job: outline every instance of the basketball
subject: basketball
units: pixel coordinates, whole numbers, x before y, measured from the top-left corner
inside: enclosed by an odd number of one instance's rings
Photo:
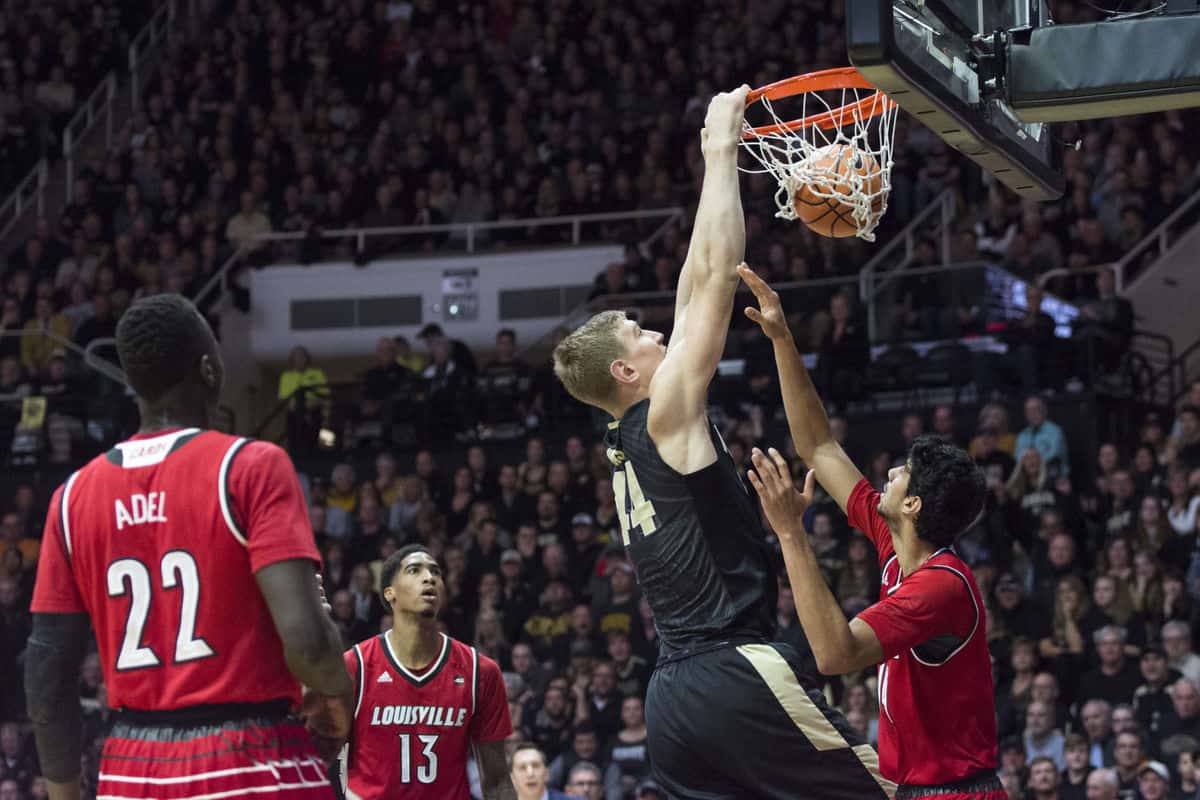
[[[832,195],[852,195],[853,187],[848,180],[856,173],[865,178],[861,190],[863,194],[873,196],[872,209],[875,214],[882,210],[883,196],[879,191],[881,187],[881,172],[879,164],[872,155],[849,145],[829,145],[816,151],[803,162],[808,169],[822,172],[841,181],[801,185],[795,194],[795,208],[797,216],[805,225],[818,234],[833,238],[844,238],[856,235],[858,227],[853,217],[853,207]]]

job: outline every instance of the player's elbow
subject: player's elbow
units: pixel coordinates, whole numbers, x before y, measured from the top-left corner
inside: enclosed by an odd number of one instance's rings
[[[848,641],[830,643],[823,647],[814,647],[813,653],[818,669],[823,675],[836,676],[852,673],[873,663],[863,651],[851,634]]]
[[[86,618],[81,615],[49,615],[35,614],[33,630],[24,653],[24,683],[28,716],[35,725],[46,725],[61,719],[80,714],[77,698],[79,670],[87,640]]]
[[[846,660],[841,654],[832,652],[820,652],[814,651],[814,655],[818,670],[821,674],[829,676],[839,676],[851,671],[845,667]]]
[[[67,690],[68,686],[58,675],[62,670],[60,662],[53,648],[43,643],[31,640],[25,652],[25,674],[24,678],[27,713],[34,726],[50,724],[65,707],[71,696]]]

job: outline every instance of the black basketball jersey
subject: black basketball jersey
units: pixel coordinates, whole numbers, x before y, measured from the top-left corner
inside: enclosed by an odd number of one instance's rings
[[[639,584],[651,607],[661,643],[660,658],[686,648],[733,638],[772,639],[777,583],[756,503],[748,492],[718,431],[709,425],[718,460],[690,476],[678,473],[663,461],[647,429],[648,399],[630,407],[621,419],[610,423],[605,439],[613,469],[613,486],[624,542],[635,568]]]

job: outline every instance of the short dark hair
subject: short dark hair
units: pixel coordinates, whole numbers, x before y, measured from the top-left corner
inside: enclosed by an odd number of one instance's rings
[[[1147,743],[1141,732],[1133,729],[1128,729],[1116,734],[1113,738],[1114,745],[1116,740],[1124,736],[1134,737],[1140,750],[1144,752],[1147,747]]]
[[[501,328],[496,335],[497,340],[504,338],[512,339],[515,343],[516,337],[516,333],[514,329],[510,328]]]
[[[535,743],[528,741],[523,741],[514,748],[512,755],[509,760],[509,765],[510,769],[517,753],[524,751],[531,750],[537,752],[545,766],[546,758],[544,751]]]
[[[425,553],[433,557],[431,551],[425,546],[421,544],[411,544],[403,547],[387,558],[381,566],[380,575],[380,598],[386,608],[391,607],[383,594],[385,589],[391,585],[404,560],[413,554],[419,552]]]
[[[1040,763],[1048,763],[1054,768],[1057,774],[1057,765],[1053,758],[1045,755],[1039,755],[1032,759],[1027,765],[1030,771],[1037,765]]]
[[[921,510],[915,522],[917,536],[939,547],[948,547],[968,528],[981,512],[986,494],[986,484],[983,472],[965,451],[937,436],[925,435],[914,440],[908,454],[909,476],[908,495],[921,498]]]
[[[208,354],[214,341],[209,327],[192,302],[177,294],[158,294],[136,301],[121,317],[116,328],[116,346],[120,362],[129,384],[141,399],[153,402],[184,381],[196,367],[201,357]]]

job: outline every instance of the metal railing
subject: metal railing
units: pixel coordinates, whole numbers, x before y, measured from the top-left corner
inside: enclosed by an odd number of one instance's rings
[[[43,157],[16,187],[10,196],[0,207],[0,239],[3,239],[30,209],[35,209],[39,216],[44,215],[45,192],[49,171],[48,163]]]
[[[581,245],[584,226],[597,223],[664,219],[664,223],[651,235],[656,238],[662,235],[671,222],[682,219],[685,213],[682,207],[625,211],[526,219],[416,226],[334,229],[317,232],[317,236],[324,240],[353,240],[357,254],[365,254],[368,239],[381,237],[391,239],[407,237],[427,237],[433,234],[462,234],[467,253],[474,253],[481,233],[505,230],[523,230],[556,226],[570,226],[570,245],[575,246]],[[255,243],[300,241],[312,235],[303,231],[259,234],[250,245],[241,245],[213,275],[192,299],[198,307],[208,302],[212,296],[223,297],[228,290],[231,274],[250,251]]]
[[[1154,261],[1165,256],[1182,235],[1191,229],[1200,219],[1200,189],[1189,197],[1120,259],[1113,264],[1116,275],[1116,290],[1119,295],[1130,288],[1132,283],[1142,276],[1145,270]]]
[[[1162,334],[1135,328],[1133,332],[1127,369],[1133,382],[1132,389],[1136,389],[1143,402],[1160,406],[1167,406],[1173,402],[1182,379],[1182,374],[1179,368],[1182,362],[1175,356],[1174,343],[1170,338]]]
[[[109,72],[105,78],[93,91],[64,128],[62,140],[62,148],[65,167],[64,175],[66,203],[72,202],[74,186],[76,152],[102,119],[105,126],[104,147],[106,151],[111,148],[113,136],[114,101],[116,97],[118,81],[115,72]]]
[[[91,340],[82,351],[82,357],[85,364],[98,371],[104,371],[115,380],[126,383],[126,379],[123,371],[116,363],[98,354],[99,349],[110,348],[115,355],[116,351],[116,340],[112,337],[102,337]]]
[[[175,21],[180,0],[170,0],[159,8],[130,44],[128,50],[128,68],[130,76],[130,92],[132,108],[136,110],[140,106],[142,85],[145,79],[142,71],[147,69],[154,52],[166,37]],[[186,0],[188,18],[192,17],[195,11],[195,0]]]
[[[113,339],[97,340],[89,344],[87,349],[81,347],[69,339],[57,335],[48,331],[27,332],[23,330],[16,331],[0,331],[0,338],[13,338],[20,339],[26,336],[37,336],[49,339],[58,347],[78,358],[79,362],[99,374],[115,382],[124,388],[127,384],[124,373],[118,366],[91,351],[92,345],[98,342],[113,342]]]
[[[1015,301],[1022,279],[989,262],[976,261],[904,270],[904,277],[931,276],[934,280],[938,297],[927,298],[930,306],[949,311],[952,299],[965,307],[975,307],[986,321],[993,322],[1019,317],[1025,310]],[[668,322],[673,315],[675,290],[666,291],[625,293],[595,297],[569,313],[561,326],[570,331],[596,312],[614,309],[636,310],[650,326],[657,322]],[[772,283],[787,313],[806,315],[828,311],[828,299],[838,291],[853,295],[859,284],[859,275],[852,274],[826,278]],[[888,293],[876,292],[858,310],[860,316],[874,314],[882,319],[887,315],[872,306],[891,307],[891,298]],[[898,340],[889,329],[867,337],[872,344],[887,344]],[[753,298],[746,287],[739,287],[737,306],[750,304]],[[1046,301],[1046,308],[1055,313],[1070,306],[1055,298]],[[522,352],[531,352],[545,347],[546,341],[538,340]],[[735,327],[746,324],[739,313],[735,313],[732,322]],[[1059,334],[1063,335],[1067,325],[1059,324]],[[1059,316],[1073,316],[1071,310]]]
[[[1172,408],[1188,390],[1190,383],[1200,377],[1200,339],[1199,337],[1175,356],[1172,340],[1159,334],[1148,334],[1166,341],[1160,351],[1162,357],[1145,359],[1152,372],[1148,382],[1148,395],[1152,401],[1163,407]],[[1135,345],[1142,344],[1141,350],[1147,350],[1143,343],[1136,341],[1137,337],[1147,334],[1139,329],[1135,334]]]
[[[859,272],[859,299],[868,309],[867,323],[869,335],[874,339],[878,324],[874,311],[873,297],[888,285],[902,267],[912,261],[917,243],[932,234],[938,238],[940,264],[949,264],[952,259],[952,223],[957,212],[955,191],[947,189],[938,195],[932,203],[920,212],[894,237],[879,249],[871,259]]]
[[[1108,268],[1114,272],[1116,294],[1123,294],[1134,280],[1138,279],[1152,262],[1165,256],[1177,240],[1200,220],[1200,189],[1187,198],[1187,199],[1118,260],[1077,269],[1061,267],[1046,271],[1038,277],[1038,284],[1044,288],[1050,281],[1060,278],[1083,274],[1091,274]]]
[[[576,246],[581,243],[583,225],[631,220],[666,218],[682,218],[684,210],[678,207],[660,209],[575,215],[479,222],[363,228],[334,229],[317,232],[318,238],[328,240],[353,239],[359,254],[365,253],[367,238],[390,238],[412,236],[427,237],[432,234],[462,234],[467,252],[474,253],[481,234],[494,231],[532,229],[570,225],[570,244]],[[261,234],[255,237],[255,242],[300,241],[311,235],[304,231]]]
[[[83,145],[102,119],[105,125],[104,148],[106,152],[113,146],[114,120],[119,80],[116,72],[110,72],[89,97],[67,125],[63,137],[63,146],[65,194],[67,203],[72,202],[75,176],[75,165]],[[168,0],[155,13],[130,44],[128,52],[128,63],[132,108],[136,110],[139,105],[141,88],[152,66],[153,56],[176,21],[179,2],[186,2],[189,19],[195,9],[195,0]]]

